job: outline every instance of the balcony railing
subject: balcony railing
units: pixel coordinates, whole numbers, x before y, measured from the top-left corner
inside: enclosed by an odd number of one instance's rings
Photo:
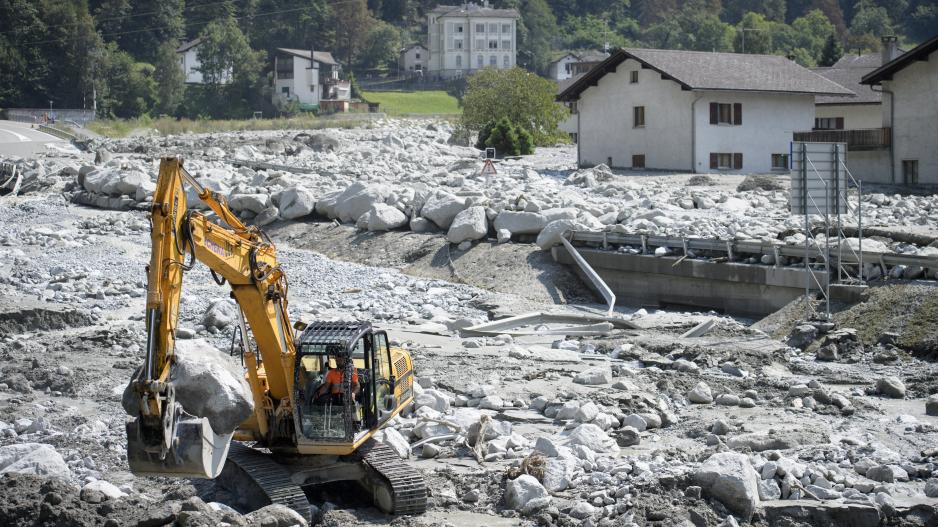
[[[794,141],[803,142],[846,143],[849,151],[888,149],[891,144],[891,128],[883,128],[840,130],[817,130],[802,132],[794,132]]]

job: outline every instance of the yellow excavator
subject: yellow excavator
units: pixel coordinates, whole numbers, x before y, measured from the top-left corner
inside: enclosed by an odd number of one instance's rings
[[[401,460],[392,448],[373,439],[374,434],[413,400],[414,369],[410,354],[389,346],[388,335],[365,322],[319,322],[291,325],[288,315],[288,284],[272,243],[260,229],[244,225],[229,208],[224,198],[199,184],[183,167],[182,159],[162,158],[151,213],[152,255],[147,269],[146,358],[128,388],[138,411],[126,425],[128,462],[134,474],[213,479],[233,495],[236,505],[247,511],[281,502],[309,519],[311,508],[303,487],[339,481],[356,481],[379,509],[392,514],[419,514],[426,510],[427,492],[424,476]],[[234,333],[255,407],[253,413],[231,434],[216,434],[207,418],[191,415],[176,401],[173,377],[175,342],[183,275],[198,260],[206,265],[219,285],[228,284],[239,308],[239,323]],[[214,216],[187,207],[185,184],[189,185]]]

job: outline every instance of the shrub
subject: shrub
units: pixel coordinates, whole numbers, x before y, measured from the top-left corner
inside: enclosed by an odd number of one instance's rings
[[[515,156],[521,154],[520,141],[516,129],[507,118],[502,118],[492,127],[485,143],[486,147],[495,148],[497,154],[504,156]]]

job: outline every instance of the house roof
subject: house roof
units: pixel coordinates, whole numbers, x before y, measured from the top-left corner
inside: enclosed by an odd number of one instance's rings
[[[571,52],[560,52],[553,55],[555,57],[551,60],[551,64],[559,62],[567,57],[571,57],[579,61],[579,57],[575,53]]]
[[[401,50],[402,53],[410,50],[414,48],[419,47],[427,50],[426,46],[421,43],[412,43]]]
[[[331,52],[315,51],[312,56],[313,60],[320,63],[332,65],[336,65],[338,64],[331,54]],[[284,48],[277,48],[278,51],[284,53],[299,57],[307,60],[311,60],[311,50]]]
[[[918,46],[887,63],[881,66],[861,79],[861,84],[878,84],[884,80],[891,80],[894,73],[898,72],[914,62],[928,60],[929,55],[938,50],[938,35],[936,35]]]
[[[781,56],[631,48],[618,50],[579,79],[557,97],[562,100],[576,99],[586,89],[597,84],[600,78],[612,71],[620,64],[630,58],[640,62],[643,67],[659,72],[662,76],[677,83],[687,90],[749,91],[758,92],[795,93],[822,95],[853,95],[853,92]]]
[[[194,47],[195,47],[202,43],[203,39],[201,36],[190,41],[183,43],[176,49],[176,53],[183,53]]]
[[[449,16],[458,17],[464,17],[468,16],[477,17],[500,18],[520,18],[519,12],[515,9],[497,9],[478,5],[470,2],[464,5],[454,6],[444,5],[440,5],[429,12],[439,17],[445,17]]]
[[[840,104],[878,104],[882,102],[882,92],[873,91],[869,86],[860,85],[860,81],[862,77],[874,71],[879,65],[881,58],[879,54],[869,54],[867,55],[859,55],[845,56],[831,67],[811,69],[816,73],[827,79],[852,90],[856,94],[852,96],[835,96],[825,95],[816,97],[815,103],[819,105]]]
[[[609,57],[609,53],[605,52],[597,51],[586,51],[577,54],[579,61],[584,63],[601,62]]]

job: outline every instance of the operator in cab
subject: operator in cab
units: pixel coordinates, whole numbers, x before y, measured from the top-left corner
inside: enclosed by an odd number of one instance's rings
[[[323,382],[317,390],[315,396],[315,400],[325,402],[330,401],[335,404],[340,404],[344,403],[344,389],[343,374],[348,358],[340,355],[335,357],[336,367],[329,369]],[[352,398],[353,402],[359,389],[359,382],[357,370],[353,366],[351,384]]]

